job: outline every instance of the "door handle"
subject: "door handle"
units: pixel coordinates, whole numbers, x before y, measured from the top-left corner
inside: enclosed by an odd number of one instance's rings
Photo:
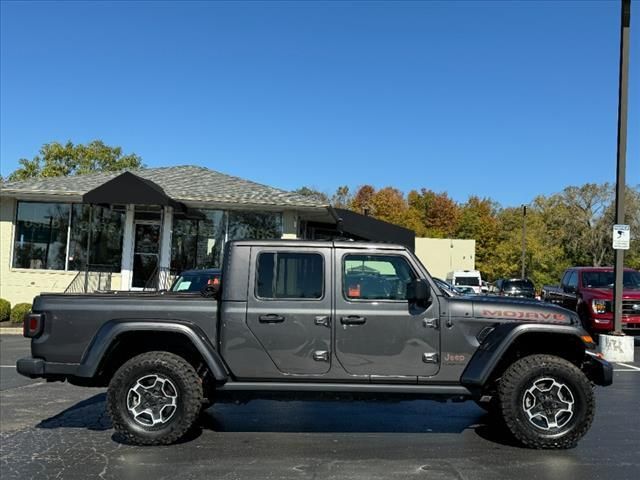
[[[351,316],[347,316],[341,317],[341,323],[344,325],[361,325],[365,323],[366,323],[366,318],[361,316],[349,315]]]
[[[266,315],[260,315],[259,318],[259,322],[262,323],[280,323],[284,321],[285,317],[275,314],[268,314]]]

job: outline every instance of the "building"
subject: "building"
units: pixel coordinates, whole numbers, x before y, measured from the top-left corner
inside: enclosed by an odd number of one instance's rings
[[[475,240],[471,239],[450,239],[428,238],[415,238],[415,252],[432,275],[446,280],[448,272],[459,270],[475,270]]]
[[[104,289],[125,290],[167,288],[176,273],[185,269],[221,266],[224,243],[233,239],[260,238],[290,238],[329,239],[338,237],[401,243],[413,250],[415,236],[413,231],[352,212],[333,208],[312,197],[303,196],[196,166],[176,166],[132,171],[49,178],[3,183],[0,193],[0,296],[13,303],[29,302],[40,292],[78,292]]]

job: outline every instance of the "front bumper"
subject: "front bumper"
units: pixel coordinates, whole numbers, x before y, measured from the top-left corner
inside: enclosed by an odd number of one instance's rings
[[[612,384],[613,380],[613,366],[607,361],[599,357],[594,353],[586,350],[586,360],[583,365],[583,371],[590,380],[597,385],[604,386],[608,386]]]

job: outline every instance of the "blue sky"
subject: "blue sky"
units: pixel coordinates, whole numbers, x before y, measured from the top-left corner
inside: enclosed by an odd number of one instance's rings
[[[2,176],[11,173],[20,157],[33,157],[44,142],[71,140],[79,144],[97,138],[141,155],[148,166],[196,164],[286,189],[309,185],[330,193],[339,185],[395,186],[404,191],[423,187],[446,192],[461,202],[471,194],[491,197],[506,206],[527,202],[537,195],[556,192],[573,183],[614,181],[615,171],[619,29],[619,1],[612,1],[476,2],[364,2],[232,3],[178,2],[103,3],[1,2],[0,159]],[[632,2],[628,183],[640,184],[640,1]]]

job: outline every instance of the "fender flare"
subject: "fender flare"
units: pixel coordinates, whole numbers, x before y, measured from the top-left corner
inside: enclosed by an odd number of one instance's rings
[[[481,344],[467,365],[460,379],[462,385],[466,387],[472,392],[479,393],[487,382],[504,355],[517,339],[527,334],[540,333],[569,337],[580,340],[580,344],[584,345],[580,337],[587,334],[581,328],[574,326],[550,324],[525,324],[513,322],[499,324]]]
[[[90,378],[94,376],[106,353],[117,337],[125,333],[147,331],[172,333],[182,335],[187,338],[200,354],[204,360],[217,382],[225,382],[228,378],[228,371],[218,352],[201,329],[196,325],[178,321],[144,320],[120,320],[107,322],[101,327],[92,340],[84,354],[81,362],[77,370],[76,376]]]

